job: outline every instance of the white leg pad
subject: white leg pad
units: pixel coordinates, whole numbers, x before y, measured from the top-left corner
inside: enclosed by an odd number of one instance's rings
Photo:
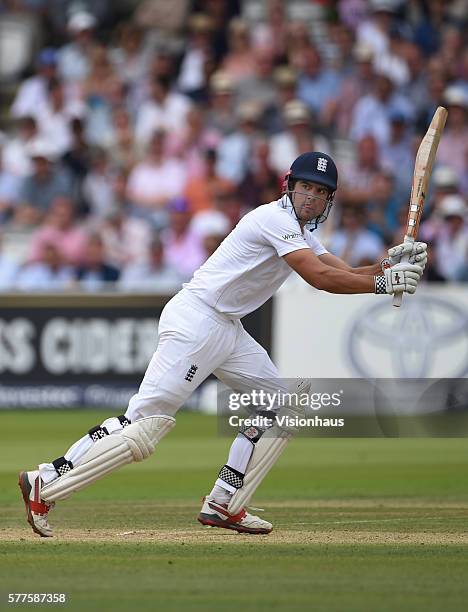
[[[254,493],[281,454],[291,438],[291,433],[274,426],[263,435],[257,443],[252,454],[246,473],[244,477],[243,486],[235,492],[230,501],[228,509],[231,514],[237,514],[245,506],[249,503]]]
[[[267,430],[256,444],[248,465],[243,481],[243,486],[234,493],[227,508],[231,514],[237,514],[245,506],[249,503],[256,490],[282,453],[295,432],[292,430],[283,429],[276,425]],[[299,398],[302,394],[310,392],[311,383],[309,379],[303,379],[298,383],[294,382],[291,388],[291,392],[295,393]],[[292,403],[288,406],[283,408],[279,413],[292,416],[296,415],[303,416],[303,410],[301,406]]]
[[[161,415],[141,419],[127,426],[119,432],[105,437],[95,442],[82,458],[79,465],[42,488],[41,496],[44,501],[49,502],[65,499],[74,492],[80,490],[109,473],[133,461],[141,461],[149,456],[154,452],[155,446],[175,424],[175,418]]]

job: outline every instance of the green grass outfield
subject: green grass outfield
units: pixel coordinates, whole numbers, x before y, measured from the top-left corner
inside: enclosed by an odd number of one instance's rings
[[[244,611],[273,610],[306,610],[348,612],[411,610],[429,612],[466,610],[468,595],[468,444],[466,439],[298,439],[293,441],[258,493],[254,503],[266,508],[265,517],[274,523],[274,532],[268,536],[249,536],[201,527],[195,520],[202,495],[209,491],[217,471],[224,462],[230,439],[217,437],[214,417],[181,413],[176,427],[147,462],[129,466],[57,506],[50,517],[57,537],[44,540],[34,535],[25,521],[16,472],[63,454],[69,444],[108,415],[103,411],[55,411],[0,412],[0,610],[14,608],[7,603],[7,593],[67,593],[67,603],[37,607],[73,610]],[[18,604],[18,608],[32,608],[32,604]]]

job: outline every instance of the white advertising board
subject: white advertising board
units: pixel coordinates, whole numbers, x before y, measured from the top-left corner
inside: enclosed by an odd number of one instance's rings
[[[315,290],[299,278],[291,278],[279,291],[275,299],[273,322],[273,358],[283,377],[341,378],[354,377],[379,378],[459,378],[468,375],[468,285],[422,284],[415,295],[404,297],[401,308],[393,308],[391,296],[361,295],[335,295]]]

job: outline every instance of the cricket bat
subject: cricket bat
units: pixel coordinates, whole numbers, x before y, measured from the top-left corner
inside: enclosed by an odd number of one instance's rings
[[[421,217],[432,171],[433,165],[441,135],[448,114],[445,108],[439,106],[436,110],[426,133],[418,149],[415,162],[406,231],[404,238],[405,243],[413,243],[417,236]],[[398,307],[402,304],[403,292],[394,293],[393,302],[393,306]],[[404,255],[401,261],[408,261],[408,256]]]

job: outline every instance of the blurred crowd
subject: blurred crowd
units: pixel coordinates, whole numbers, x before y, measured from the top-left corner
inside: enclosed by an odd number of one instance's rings
[[[466,0],[290,0],[176,0],[106,1],[0,0],[0,25],[13,15],[27,15],[37,24],[41,42],[29,66],[11,81],[0,133],[0,291],[100,290],[111,286],[123,291],[172,291],[188,280],[247,211],[278,198],[284,176],[294,158],[306,150],[321,150],[335,157],[341,177],[331,217],[317,232],[328,249],[354,266],[376,262],[390,244],[402,242],[415,154],[437,105],[446,105],[450,114],[441,140],[420,234],[431,245],[426,281],[468,281],[468,8]]]

